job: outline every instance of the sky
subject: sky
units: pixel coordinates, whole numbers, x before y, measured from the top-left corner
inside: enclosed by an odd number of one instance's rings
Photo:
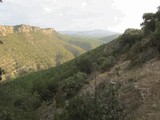
[[[53,28],[59,31],[65,31],[69,30],[84,31],[89,30],[100,29],[109,30],[122,33],[125,29],[130,28],[140,28],[140,24],[143,20],[142,17],[143,13],[150,12],[156,12],[157,8],[160,4],[160,0],[3,0],[3,4],[0,4],[0,25],[14,25],[25,24],[42,27],[49,28]]]

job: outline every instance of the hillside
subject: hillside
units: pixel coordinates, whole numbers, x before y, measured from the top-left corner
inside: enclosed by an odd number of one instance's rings
[[[65,35],[63,35],[63,39],[61,36],[61,39],[71,44],[78,46],[87,51],[92,50],[92,49],[97,47],[105,43],[107,42],[105,42],[100,40],[100,39],[92,37],[83,37],[85,36],[82,37],[78,36],[80,37],[73,36],[69,35],[71,36]]]
[[[0,63],[0,67],[3,68],[6,72],[5,76],[3,76],[3,79],[9,79],[26,73],[49,68],[60,64],[70,60],[79,55],[100,45],[101,44],[97,44],[98,42],[93,43],[91,39],[90,40],[86,40],[81,38],[74,38],[67,36],[65,36],[65,37],[54,30],[49,28],[48,29],[44,29],[27,25],[19,25],[15,26],[0,26],[0,39],[2,44],[0,46],[0,50],[1,54],[0,59],[1,59]],[[77,43],[77,42],[82,44],[74,44]]]
[[[119,37],[121,35],[119,34],[113,34],[115,35],[104,36],[106,37],[99,38],[99,40],[105,43],[107,43]]]
[[[159,91],[160,83],[160,41],[160,17],[159,19],[160,9],[158,12],[154,14],[144,14],[144,20],[142,30],[134,29],[128,29],[120,36],[116,39],[106,44],[100,46],[95,49],[85,53],[68,62],[67,62],[56,67],[28,74],[11,81],[5,81],[0,84],[0,91],[1,95],[0,102],[0,119],[3,120],[13,119],[20,120],[89,120],[159,120],[160,116],[160,89]],[[150,21],[153,20],[153,15],[155,22]]]

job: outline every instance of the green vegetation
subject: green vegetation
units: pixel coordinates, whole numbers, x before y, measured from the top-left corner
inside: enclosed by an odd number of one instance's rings
[[[114,87],[111,85],[107,86],[103,85],[100,85],[97,89],[98,95],[97,93],[97,97],[95,97],[95,94],[91,94],[90,92],[83,93],[82,95],[74,97],[65,108],[62,113],[57,113],[55,117],[55,120],[124,120],[125,114],[124,110],[124,106],[119,102],[118,97],[118,86]]]
[[[63,91],[65,94],[65,99],[67,99],[71,98],[77,94],[77,93],[81,88],[83,86],[87,83],[88,83],[86,79],[87,79],[87,74],[86,73],[78,72],[78,73],[73,76],[72,76],[68,78],[63,81],[62,82],[61,86]]]
[[[2,79],[2,75],[5,73],[3,69],[1,67],[0,70],[0,82]]]
[[[93,78],[91,78],[95,71],[101,73],[109,71],[114,66],[120,62],[130,61],[128,68],[130,69],[142,66],[146,62],[151,59],[159,57],[160,51],[159,37],[156,37],[160,34],[159,32],[160,26],[156,25],[155,30],[144,35],[145,31],[146,30],[128,29],[121,36],[114,40],[91,51],[87,52],[80,56],[70,61],[63,64],[58,64],[62,61],[57,61],[57,66],[53,68],[49,68],[48,70],[43,70],[36,72],[30,73],[26,75],[22,76],[11,81],[5,81],[0,84],[0,91],[1,95],[0,102],[0,120],[38,120],[40,116],[39,115],[39,109],[44,106],[55,105],[56,110],[51,114],[54,114],[56,120],[98,120],[124,120],[127,115],[124,106],[119,98],[119,91],[121,84],[116,83],[110,84],[106,83],[97,85],[95,83],[95,89],[91,91],[83,93],[82,88],[89,83],[93,82]],[[58,52],[57,59],[62,57],[59,50]],[[20,38],[20,35],[23,39],[24,35],[17,34]],[[158,19],[155,24],[160,24]],[[34,34],[32,35],[35,37],[41,37]],[[16,35],[11,35],[13,40]],[[19,68],[19,64],[16,64],[16,67]],[[4,43],[4,45],[6,40],[2,39]],[[40,40],[44,43],[46,40]],[[132,89],[132,87],[128,87],[128,89]],[[55,41],[52,38],[51,41]],[[48,58],[44,59],[48,61]],[[123,83],[126,84],[131,85],[128,83]]]
[[[119,37],[121,35],[119,34],[115,34],[113,35],[108,36],[101,38],[100,37],[100,41],[107,43]]]
[[[85,61],[88,59],[93,67],[96,62],[96,58],[95,54],[100,57],[103,55],[98,53],[105,47],[104,45],[92,51],[88,52],[80,57],[77,58],[71,61],[50,69],[28,74],[18,78],[12,81],[7,82],[7,81],[0,84],[0,90],[1,94],[0,105],[1,111],[0,119],[5,120],[7,116],[8,118],[13,119],[19,120],[22,119],[26,120],[28,119],[33,120],[38,119],[38,113],[37,111],[40,106],[44,103],[50,103],[54,98],[57,102],[57,106],[65,106],[65,101],[68,100],[72,99],[80,90],[84,85],[88,83],[88,78],[90,77],[90,73],[94,71],[94,69],[87,70],[82,73],[82,70],[87,68],[89,66],[85,66],[86,68],[81,67],[85,62],[78,62],[81,61]],[[86,64],[90,64],[89,62]]]
[[[68,42],[68,43],[78,46],[87,51],[97,47],[104,43],[106,43],[102,41],[97,38],[87,37],[82,37],[78,36],[80,37],[70,36],[64,35],[59,37],[61,38],[61,39]]]
[[[159,32],[158,28],[159,29],[158,27],[160,22],[160,10],[158,6],[158,11],[155,13],[145,13],[143,16],[144,22],[141,24],[142,28],[143,29],[145,34],[149,34],[153,32],[157,32],[155,33]]]
[[[102,71],[105,71],[112,67],[115,63],[115,58],[112,56],[108,56],[103,62],[101,66],[100,66]]]
[[[0,66],[4,69],[5,69],[6,73],[3,78],[8,79],[14,78],[18,76],[20,76],[29,72],[37,71],[38,70],[47,69],[51,67],[55,66],[70,60],[79,55],[100,45],[99,41],[93,40],[96,41],[92,43],[92,39],[86,38],[78,38],[74,37],[64,36],[56,32],[46,33],[42,30],[37,31],[25,32],[20,32],[9,34],[5,36],[0,36],[1,42],[3,43],[0,47],[1,56],[0,57],[1,61],[0,62]]]
[[[52,101],[52,99],[56,96],[56,92],[59,87],[60,82],[66,79],[70,76],[74,75],[74,71],[76,74],[76,70],[73,67],[72,63],[66,63],[61,66],[59,66],[53,69],[50,69],[46,71],[40,71],[35,73],[31,73],[22,77],[16,79],[16,80],[8,82],[1,83],[0,86],[1,96],[0,103],[0,108],[2,112],[0,114],[0,118],[1,120],[5,120],[7,116],[7,118],[19,120],[23,119],[24,120],[33,120],[38,119],[37,107],[38,108],[44,102]]]

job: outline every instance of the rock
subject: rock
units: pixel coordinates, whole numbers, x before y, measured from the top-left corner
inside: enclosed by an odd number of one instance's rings
[[[53,29],[51,28],[43,28],[32,26],[21,24],[23,25],[9,26],[0,26],[0,36],[6,36],[7,34],[18,33],[23,33],[36,32],[40,31],[46,34],[55,33],[57,32]]]

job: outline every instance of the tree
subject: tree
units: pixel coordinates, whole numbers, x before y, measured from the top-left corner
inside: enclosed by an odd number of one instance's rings
[[[157,7],[158,11],[160,11],[160,6]]]
[[[160,20],[160,5],[157,9],[159,10],[156,12],[156,16],[158,20],[159,22]]]
[[[141,25],[144,32],[146,34],[153,32],[154,32],[154,31],[156,27],[156,20],[155,19],[156,15],[153,13],[145,13],[143,16],[144,21]]]
[[[62,58],[63,60],[63,56],[59,53],[57,53],[56,56],[55,63],[56,61],[56,66],[59,66],[61,63]]]
[[[4,71],[4,69],[3,71],[0,67],[0,82],[2,79],[2,75]],[[2,40],[1,42],[0,40],[0,44],[3,44]],[[0,0],[0,2],[4,2],[1,0]]]
[[[3,69],[1,67],[0,70],[0,82],[2,79],[2,75],[5,73]]]
[[[124,120],[124,119],[126,115],[125,109],[124,107],[119,100],[118,95],[118,91],[119,87],[117,86],[110,85],[106,86],[104,85],[100,85],[102,86],[98,86],[97,91],[97,95],[95,96],[95,94],[88,91],[87,93],[87,91],[80,95],[76,96],[72,99],[70,101],[64,108],[62,112],[58,113],[55,114],[55,120]],[[98,97],[96,99],[96,104],[95,101],[95,97]]]
[[[76,59],[75,64],[75,65],[80,72],[84,72],[88,74],[92,72],[94,68],[92,61],[88,58],[86,57],[80,57]]]
[[[0,44],[4,44],[3,43],[0,39]]]
[[[149,34],[155,31],[158,26],[157,25],[158,22],[160,22],[160,6],[156,8],[159,10],[155,13],[146,13],[143,15],[143,19],[144,21],[145,22],[141,23],[142,29],[143,30],[145,34]]]

